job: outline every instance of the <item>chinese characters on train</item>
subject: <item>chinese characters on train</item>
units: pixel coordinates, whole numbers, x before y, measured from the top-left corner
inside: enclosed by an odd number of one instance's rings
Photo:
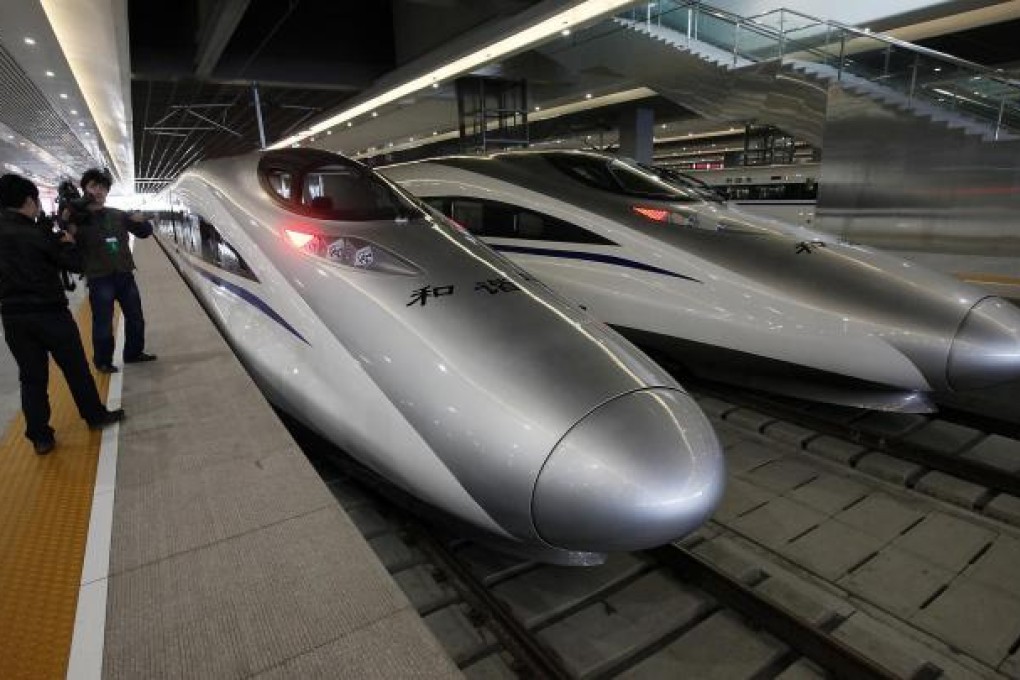
[[[455,290],[455,285],[435,286],[427,285],[412,292],[409,301],[406,306],[425,306],[430,299],[452,295]],[[492,295],[517,291],[519,287],[511,281],[505,278],[497,278],[476,282],[474,288],[474,292],[482,292]]]

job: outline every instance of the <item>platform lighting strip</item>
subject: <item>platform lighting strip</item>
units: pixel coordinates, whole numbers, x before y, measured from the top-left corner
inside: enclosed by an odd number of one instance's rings
[[[314,125],[309,129],[271,145],[270,150],[291,146],[317,133],[366,113],[372,112],[379,107],[448,79],[470,71],[482,65],[526,48],[556,34],[634,3],[634,0],[586,0],[545,20],[486,46],[464,57],[458,59]]]
[[[126,30],[120,24],[119,3],[110,3],[111,11],[94,11],[89,3],[60,0],[41,0],[40,4],[48,20],[64,58],[83,98],[98,134],[81,140],[98,162],[109,161],[118,180],[133,186],[133,148],[131,142],[129,95],[122,86],[121,70],[129,62]],[[127,19],[127,11],[123,8],[123,19]]]

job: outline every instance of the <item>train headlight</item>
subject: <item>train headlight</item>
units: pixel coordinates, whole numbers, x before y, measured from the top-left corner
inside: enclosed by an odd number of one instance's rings
[[[312,234],[288,230],[285,231],[291,243],[297,248],[303,248],[317,237]]]
[[[285,230],[288,240],[300,251],[306,254],[339,266],[413,276],[420,274],[420,270],[408,261],[378,245],[357,237],[345,236],[336,237],[325,235]]]

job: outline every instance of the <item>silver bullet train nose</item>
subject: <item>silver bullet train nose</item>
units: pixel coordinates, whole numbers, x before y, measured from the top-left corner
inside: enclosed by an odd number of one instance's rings
[[[639,550],[666,543],[693,531],[711,515],[721,497],[726,473],[721,448],[711,425],[694,400],[683,392],[666,388],[650,388],[622,395],[598,407],[575,425],[552,451],[537,479],[532,502],[533,521],[540,537],[550,545],[569,550],[599,552]]]
[[[947,364],[947,379],[953,389],[960,390],[984,387],[1004,382],[1020,379],[1020,309],[998,297],[988,297],[979,301],[968,313],[953,340]]]

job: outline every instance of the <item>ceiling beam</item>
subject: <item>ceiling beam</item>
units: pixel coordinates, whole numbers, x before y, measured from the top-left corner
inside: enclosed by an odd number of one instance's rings
[[[197,78],[206,79],[211,75],[249,6],[251,0],[224,0],[221,2],[211,3],[211,8],[203,19],[199,35],[195,71]]]
[[[364,82],[350,79],[345,82],[316,82],[278,79],[270,78],[250,78],[210,77],[201,81],[205,84],[212,85],[232,86],[240,88],[250,88],[254,81],[261,87],[302,90],[349,92],[353,93],[363,91],[368,85]],[[137,72],[132,75],[133,80],[137,82],[147,81],[157,83],[187,83],[191,79],[170,73],[154,72]]]

